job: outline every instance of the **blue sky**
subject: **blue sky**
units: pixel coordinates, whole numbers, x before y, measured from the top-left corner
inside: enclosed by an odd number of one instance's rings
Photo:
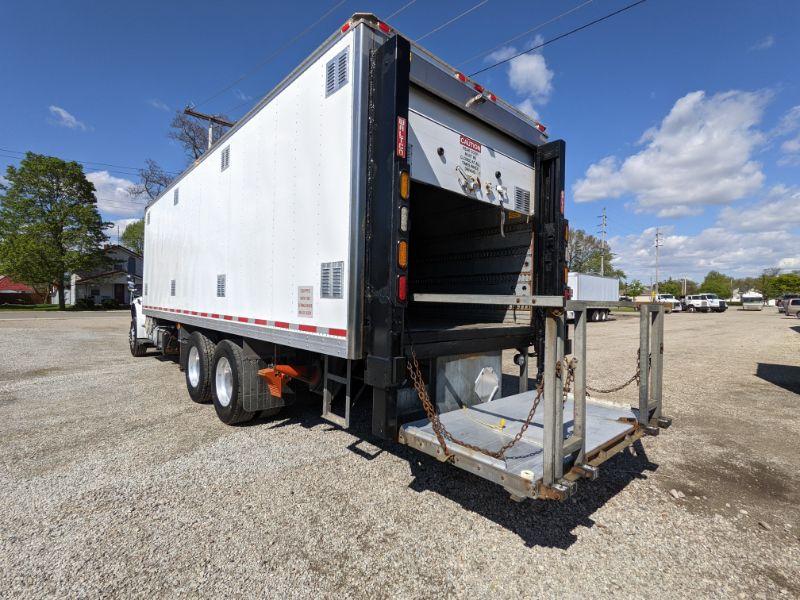
[[[610,243],[628,274],[648,282],[653,272],[655,226],[664,233],[662,274],[697,278],[713,267],[735,275],[758,274],[764,267],[800,268],[800,35],[800,8],[795,1],[649,0],[642,5],[476,78],[501,97],[538,115],[552,137],[567,140],[568,215],[573,225],[595,233],[601,208],[607,208]],[[410,0],[279,3],[249,2],[154,2],[122,3],[47,0],[4,4],[4,32],[0,39],[0,169],[17,162],[12,152],[30,150],[102,164],[87,164],[106,218],[120,222],[140,215],[143,203],[130,200],[123,190],[147,157],[173,172],[186,166],[181,150],[165,136],[172,112],[190,102],[198,103],[251,69],[334,6],[331,15],[249,77],[198,109],[238,117],[355,11],[371,11],[385,18]],[[469,73],[542,39],[546,40],[629,3],[615,0],[531,1],[417,0],[389,22],[414,40],[480,3],[474,11],[423,40],[423,46]],[[501,43],[574,8],[573,12],[506,45]],[[491,55],[463,62],[499,45]]]

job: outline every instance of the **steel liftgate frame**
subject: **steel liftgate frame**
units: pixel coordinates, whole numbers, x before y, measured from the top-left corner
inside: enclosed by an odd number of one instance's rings
[[[448,440],[446,455],[426,420],[406,424],[401,429],[398,440],[428,454],[501,485],[517,500],[527,497],[542,499],[565,499],[575,491],[578,479],[596,479],[598,466],[646,434],[656,435],[661,427],[668,427],[672,420],[662,416],[663,330],[663,305],[643,304],[640,316],[640,351],[639,406],[629,408],[587,398],[586,369],[587,303],[562,300],[562,307],[546,309],[543,351],[543,392],[538,413],[513,455],[499,459]],[[490,415],[494,418],[504,417],[511,423],[509,436],[515,433],[535,396],[534,390],[440,415],[442,423],[463,438],[471,434],[470,443],[500,443],[501,436],[476,423]],[[575,330],[573,344],[574,384],[573,393],[565,398],[564,387],[567,370],[564,366],[564,354],[567,336],[566,308],[575,311]],[[571,412],[573,418],[565,420],[565,413]],[[609,305],[626,305],[630,303],[609,303]]]

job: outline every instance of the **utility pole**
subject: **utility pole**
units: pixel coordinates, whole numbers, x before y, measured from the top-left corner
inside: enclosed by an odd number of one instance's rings
[[[191,107],[187,106],[184,110],[184,114],[203,120],[207,120],[209,124],[208,135],[208,148],[210,149],[213,144],[213,129],[215,124],[218,125],[228,127],[233,127],[234,123],[220,117],[199,112],[192,109]]]
[[[607,220],[606,209],[607,208],[603,207],[602,212],[599,228],[601,236],[601,251],[600,274],[602,276],[604,276],[604,262],[606,246],[607,224]]]
[[[657,226],[656,230],[655,241],[656,254],[655,267],[655,291],[656,297],[658,294],[659,270],[659,250],[663,242],[662,237],[660,233],[660,230]]]

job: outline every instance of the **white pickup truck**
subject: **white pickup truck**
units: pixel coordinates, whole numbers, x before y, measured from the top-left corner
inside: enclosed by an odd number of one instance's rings
[[[723,312],[727,310],[727,305],[725,301],[719,298],[716,294],[710,293],[701,293],[682,297],[681,301],[685,311],[692,312],[698,311],[703,312]]]

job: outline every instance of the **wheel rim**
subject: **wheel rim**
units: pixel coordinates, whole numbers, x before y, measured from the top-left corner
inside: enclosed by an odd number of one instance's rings
[[[199,352],[196,346],[192,346],[189,352],[187,363],[187,371],[190,385],[196,388],[200,380],[200,359]]]
[[[217,363],[215,377],[216,393],[218,401],[221,406],[226,407],[230,404],[232,398],[233,388],[233,381],[231,365],[226,357],[221,357]]]
[[[131,348],[133,348],[135,344],[136,336],[136,332],[135,325],[132,323],[130,330],[129,339],[129,343]]]

